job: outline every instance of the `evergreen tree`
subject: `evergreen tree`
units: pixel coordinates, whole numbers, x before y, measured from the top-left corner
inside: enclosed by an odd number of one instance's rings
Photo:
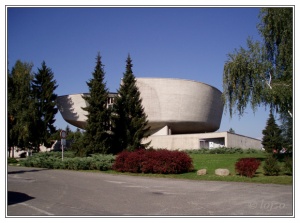
[[[281,120],[282,126],[281,124],[280,128],[282,132],[283,143],[283,147],[287,149],[288,151],[292,151],[293,149],[293,118],[292,118],[287,114],[281,114]]]
[[[71,133],[67,136],[67,140],[70,140],[71,142],[71,144],[70,149],[78,156],[86,156],[85,151],[82,149],[83,147],[84,132],[82,132],[78,127],[75,132],[69,132]]]
[[[278,160],[277,160],[275,155],[271,154],[270,154],[266,157],[265,162],[263,167],[264,173],[265,175],[272,176],[276,176],[278,175],[280,171],[280,167],[278,163]]]
[[[276,122],[272,113],[270,112],[269,118],[268,118],[266,126],[264,130],[262,131],[263,135],[262,144],[266,151],[270,153],[274,152],[275,151],[277,153],[281,150],[282,146],[281,130],[280,129],[276,123]]]
[[[68,124],[65,129],[67,137],[71,132],[72,134],[72,131],[70,127],[69,126]]]
[[[8,142],[10,147],[17,147],[21,149],[29,149],[33,148],[32,142],[34,139],[33,128],[34,130],[34,124],[33,120],[35,119],[36,112],[34,104],[31,86],[31,81],[33,77],[31,71],[33,65],[30,63],[22,62],[20,60],[16,61],[16,62],[8,79],[8,88],[10,92],[8,94],[8,120],[9,118],[8,127]]]
[[[87,118],[86,131],[84,135],[84,145],[86,150],[86,154],[99,153],[105,154],[109,152],[110,144],[110,136],[109,132],[110,128],[110,112],[107,108],[108,93],[109,93],[104,80],[105,73],[103,68],[104,66],[101,61],[100,53],[97,54],[96,61],[96,65],[93,73],[93,77],[87,84],[89,88],[89,95],[83,96],[83,97],[87,103],[87,107],[83,108],[84,110],[88,112]]]
[[[60,128],[58,129],[53,133],[52,134],[51,133],[50,140],[54,141],[59,140],[61,139],[60,134],[60,133],[63,129]]]
[[[149,136],[149,128],[147,118],[142,105],[142,100],[140,97],[140,93],[136,85],[136,81],[132,69],[132,61],[129,54],[126,63],[126,70],[123,76],[122,82],[119,90],[113,108],[113,121],[114,143],[114,148],[113,153],[117,153],[125,149],[132,151],[139,148],[148,146],[148,144],[143,145],[141,142],[142,139]]]
[[[231,133],[235,134],[235,133],[234,129],[230,128],[228,132]]]
[[[54,124],[55,120],[55,116],[58,111],[55,103],[57,96],[54,92],[57,87],[55,79],[53,81],[54,75],[51,69],[47,67],[45,61],[43,61],[40,68],[38,68],[38,72],[34,74],[34,78],[32,82],[32,87],[36,109],[35,126],[34,130],[35,138],[34,142],[38,148],[41,143],[48,147],[51,145],[50,138],[51,134],[53,134],[56,130]]]

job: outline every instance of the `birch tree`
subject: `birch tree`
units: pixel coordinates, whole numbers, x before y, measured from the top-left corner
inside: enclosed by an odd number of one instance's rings
[[[232,116],[233,112],[237,111],[238,115],[242,116],[249,103],[254,112],[258,106],[264,105],[268,105],[273,109],[282,114],[287,112],[291,118],[293,115],[293,26],[293,8],[262,8],[260,14],[261,23],[257,26],[264,42],[254,41],[250,38],[247,39],[247,49],[241,47],[228,54],[228,59],[224,65],[223,76],[223,98],[225,109],[229,109],[230,116]]]

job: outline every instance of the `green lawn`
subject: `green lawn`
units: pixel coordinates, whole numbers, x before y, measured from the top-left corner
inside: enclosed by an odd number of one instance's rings
[[[293,184],[293,176],[287,175],[284,169],[284,162],[279,162],[281,169],[279,176],[265,176],[263,171],[264,161],[267,155],[266,153],[259,151],[254,152],[248,151],[248,152],[236,150],[237,152],[229,154],[222,154],[218,153],[223,151],[223,152],[228,150],[223,149],[222,151],[213,151],[219,154],[211,154],[209,150],[208,153],[201,153],[204,151],[192,151],[188,152],[193,161],[194,171],[186,173],[180,174],[140,174],[122,173],[111,170],[106,171],[102,171],[103,173],[122,174],[141,176],[155,177],[174,178],[181,179],[198,180],[243,182],[265,183],[282,184]],[[244,158],[246,157],[252,157],[261,160],[260,166],[253,178],[249,178],[235,174],[235,164],[240,158]],[[43,164],[43,166],[35,166],[38,167],[49,168],[53,168],[52,162],[59,162],[53,158],[57,157],[55,156],[61,157],[59,153],[41,153],[29,158],[33,161],[29,164],[36,163]],[[219,168],[224,168],[229,169],[231,175],[227,176],[219,176],[215,175],[215,169]],[[197,170],[204,168],[207,169],[207,175],[197,176]],[[13,159],[8,159],[10,165],[24,165],[24,161],[20,163]],[[112,157],[100,156],[98,159],[111,161]],[[78,156],[73,162],[78,163],[80,159]],[[88,170],[93,172],[97,172],[100,170]],[[52,164],[49,166],[45,166],[45,164]],[[87,157],[83,160],[87,161]],[[76,170],[81,168],[77,167]],[[94,158],[98,158],[95,155]],[[88,159],[92,159],[91,157]]]
[[[264,160],[267,154],[263,153],[255,153],[253,154],[189,154],[193,160],[193,164],[195,170],[191,172],[182,174],[164,174],[166,175],[158,174],[129,174],[132,175],[136,175],[156,177],[172,178],[183,179],[198,180],[221,181],[244,182],[263,183],[286,184],[292,184],[293,180],[293,176],[286,175],[283,170],[279,176],[264,176],[263,171]],[[237,160],[245,157],[253,157],[261,160],[261,164],[254,177],[252,178],[243,177],[235,173],[235,164]],[[218,168],[224,168],[229,169],[231,175],[227,176],[218,176],[213,172]],[[207,174],[202,176],[198,176],[196,171],[203,168],[207,169]],[[114,174],[118,172],[112,171],[107,171]],[[283,167],[283,162],[279,164]]]
[[[187,173],[182,175],[186,175],[184,178],[194,179],[211,180],[232,181],[243,182],[271,183],[282,184],[292,184],[292,176],[285,175],[283,170],[279,176],[264,176],[263,171],[264,160],[267,154],[261,153],[255,154],[191,154],[190,156],[192,157],[195,170],[206,168],[207,170],[207,174],[203,176],[197,176],[196,172]],[[245,157],[253,157],[261,160],[261,164],[254,177],[252,178],[243,177],[235,173],[235,164],[237,160]],[[218,168],[224,168],[229,169],[230,175],[225,177],[221,176],[215,176],[214,171]],[[283,167],[283,162],[279,164]]]

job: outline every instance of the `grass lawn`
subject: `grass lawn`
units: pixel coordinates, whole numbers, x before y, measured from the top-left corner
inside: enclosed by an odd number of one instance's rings
[[[279,176],[265,176],[263,168],[265,159],[267,154],[263,152],[259,152],[249,153],[245,152],[239,153],[239,152],[228,154],[222,154],[200,153],[196,151],[188,152],[193,161],[194,171],[186,173],[180,174],[142,174],[122,173],[112,170],[100,171],[104,173],[119,174],[123,174],[139,176],[174,178],[180,179],[199,180],[219,181],[244,182],[282,184],[293,184],[293,176],[286,174],[284,170],[284,162],[279,162],[281,169]],[[235,169],[235,164],[240,158],[244,158],[247,157],[258,158],[261,162],[260,166],[256,172],[255,176],[252,178],[241,176],[236,174]],[[41,153],[32,158],[34,158],[32,162],[33,163],[43,164],[43,166],[36,166],[34,167],[52,168],[54,167],[45,166],[45,164],[52,164],[59,161],[54,157],[61,155],[58,153]],[[229,169],[231,175],[227,176],[219,176],[215,175],[215,169],[219,168],[224,168]],[[197,170],[207,168],[207,175],[197,176]],[[13,159],[9,159],[10,165],[20,165],[17,161]],[[100,157],[97,158],[111,162],[112,156],[104,157]],[[73,164],[79,164],[80,159],[81,158],[77,157],[73,159]],[[99,170],[82,170],[84,171],[99,172]],[[85,162],[87,162],[87,158],[84,158]],[[79,166],[76,170],[80,170]]]
[[[220,181],[243,182],[263,183],[282,184],[293,184],[293,177],[285,174],[283,171],[277,176],[264,176],[263,171],[264,160],[267,154],[263,153],[255,153],[253,154],[189,154],[193,160],[194,171],[188,173],[178,174],[131,174],[129,175],[134,175],[154,177],[174,178],[181,179],[199,180]],[[253,157],[261,160],[261,164],[254,177],[249,178],[235,174],[235,164],[237,160],[245,157]],[[214,171],[219,168],[224,168],[229,169],[231,175],[227,176],[219,176],[215,175]],[[198,176],[196,171],[203,168],[207,169],[207,175]],[[112,173],[123,174],[114,171],[109,171],[107,172]],[[283,166],[284,162],[279,165]],[[128,173],[122,173],[125,174],[130,174]]]

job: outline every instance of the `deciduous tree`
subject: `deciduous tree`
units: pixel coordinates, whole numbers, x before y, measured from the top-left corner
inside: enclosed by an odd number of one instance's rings
[[[8,90],[9,90],[7,103],[8,107],[8,143],[11,148],[16,147],[23,149],[28,149],[33,148],[32,142],[34,138],[34,135],[32,131],[34,127],[34,123],[33,121],[35,118],[36,112],[34,104],[32,91],[31,86],[31,81],[33,77],[31,69],[32,71],[33,64],[25,62],[18,60],[12,69],[11,73],[8,78]]]
[[[228,55],[228,59],[224,65],[223,80],[223,96],[225,107],[229,107],[230,116],[232,116],[235,107],[240,117],[244,112],[249,102],[254,112],[259,105],[268,105],[273,109],[280,113],[288,113],[292,118],[293,104],[293,8],[263,8],[260,14],[261,22],[257,27],[263,39],[263,43],[249,39],[247,41],[247,48],[241,48]]]

